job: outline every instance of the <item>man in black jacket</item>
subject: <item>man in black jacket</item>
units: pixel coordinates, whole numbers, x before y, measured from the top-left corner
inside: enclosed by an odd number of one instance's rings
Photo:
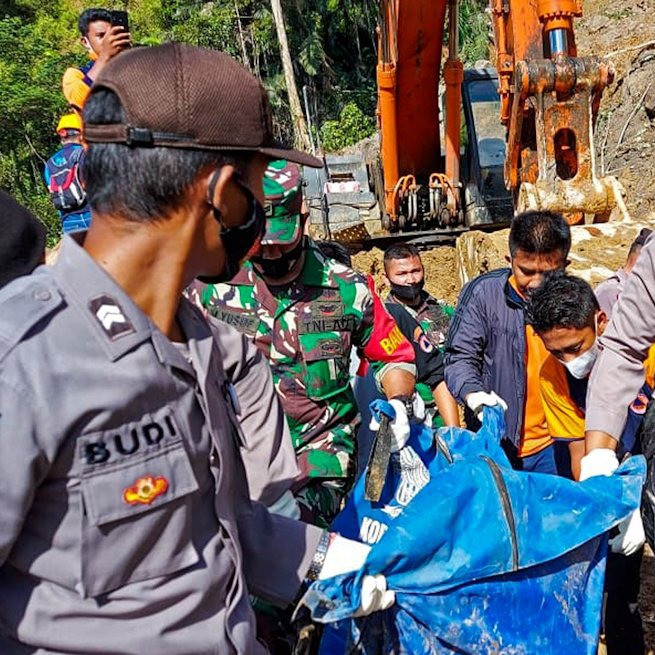
[[[539,385],[540,368],[547,355],[544,345],[525,320],[524,305],[532,290],[539,287],[547,273],[565,268],[571,243],[570,229],[562,215],[544,211],[533,211],[515,216],[510,230],[508,262],[511,268],[492,271],[471,281],[462,289],[447,339],[445,358],[445,378],[450,392],[472,412],[467,421],[479,417],[484,406],[502,405],[507,411],[504,443],[516,469],[556,474],[552,443],[542,406]]]

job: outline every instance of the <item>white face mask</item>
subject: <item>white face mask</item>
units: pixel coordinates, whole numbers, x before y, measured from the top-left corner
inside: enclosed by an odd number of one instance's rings
[[[574,359],[567,362],[562,362],[572,376],[577,379],[583,379],[589,375],[600,353],[600,349],[597,340],[595,340],[591,348],[587,351]]]

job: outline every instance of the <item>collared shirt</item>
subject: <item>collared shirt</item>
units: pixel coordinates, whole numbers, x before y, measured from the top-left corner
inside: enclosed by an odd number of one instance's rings
[[[644,382],[644,364],[655,341],[655,302],[652,295],[655,284],[655,240],[650,239],[643,249],[613,310],[609,324],[599,341],[603,348],[591,374],[586,408],[586,429],[608,433],[618,440],[623,431],[627,417],[626,408],[632,401]]]
[[[542,366],[540,377],[540,385],[542,401],[550,434],[553,438],[561,440],[576,440],[584,438],[585,425],[584,400],[587,388],[588,379],[579,380],[573,379],[573,390],[570,380],[567,375],[565,366],[550,354]],[[574,400],[573,395],[577,396],[578,402]]]
[[[358,413],[350,382],[349,369],[351,346],[365,349],[370,340],[374,325],[374,303],[364,278],[346,266],[323,256],[310,239],[303,270],[299,278],[282,287],[269,287],[248,263],[231,283],[209,287],[204,294],[203,303],[213,315],[249,335],[270,362],[276,387],[286,413],[300,469],[299,486],[314,478],[346,477],[352,474],[352,456],[354,452],[354,433],[358,420]],[[391,354],[405,341],[398,331],[398,340],[390,337],[385,345]]]
[[[563,364],[551,355],[543,365],[541,373],[541,387],[543,404],[547,419],[550,433],[556,440],[582,440],[585,436],[585,409],[589,378],[577,379],[570,375]],[[622,433],[618,448],[619,460],[627,452],[635,454],[642,452],[638,434],[641,423],[654,388],[646,382],[627,409],[627,420]],[[646,365],[647,377],[652,374],[653,356],[655,347],[652,347]]]
[[[57,263],[7,285],[0,292],[0,643],[1,653],[104,653],[178,655],[183,652],[201,655],[264,652],[257,643],[248,592],[285,604],[294,599],[322,531],[269,513],[259,504],[250,502],[239,449],[243,440],[229,396],[215,330],[189,302],[182,300],[177,317],[188,340],[189,363],[114,281],[72,238],[66,236]],[[239,336],[225,347],[238,348]]]

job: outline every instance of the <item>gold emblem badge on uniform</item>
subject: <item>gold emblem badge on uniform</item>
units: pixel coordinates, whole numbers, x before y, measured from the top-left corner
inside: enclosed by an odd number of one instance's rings
[[[130,487],[123,490],[123,500],[130,505],[141,504],[151,504],[155,499],[163,494],[168,490],[169,484],[166,478],[160,476],[155,477],[149,475],[140,478]]]

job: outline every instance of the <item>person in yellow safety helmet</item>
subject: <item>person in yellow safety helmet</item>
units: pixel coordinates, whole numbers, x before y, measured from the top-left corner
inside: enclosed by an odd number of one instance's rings
[[[51,199],[61,218],[63,232],[67,233],[88,228],[91,220],[91,214],[87,201],[81,169],[85,151],[81,143],[82,129],[82,121],[79,115],[75,113],[64,114],[59,120],[56,129],[61,141],[61,148],[48,159],[45,166],[44,177]]]
[[[82,121],[80,116],[76,113],[69,113],[62,116],[59,120],[56,128],[56,132],[61,138],[63,143],[65,139],[69,140],[76,137],[76,142],[79,142],[82,130]]]

